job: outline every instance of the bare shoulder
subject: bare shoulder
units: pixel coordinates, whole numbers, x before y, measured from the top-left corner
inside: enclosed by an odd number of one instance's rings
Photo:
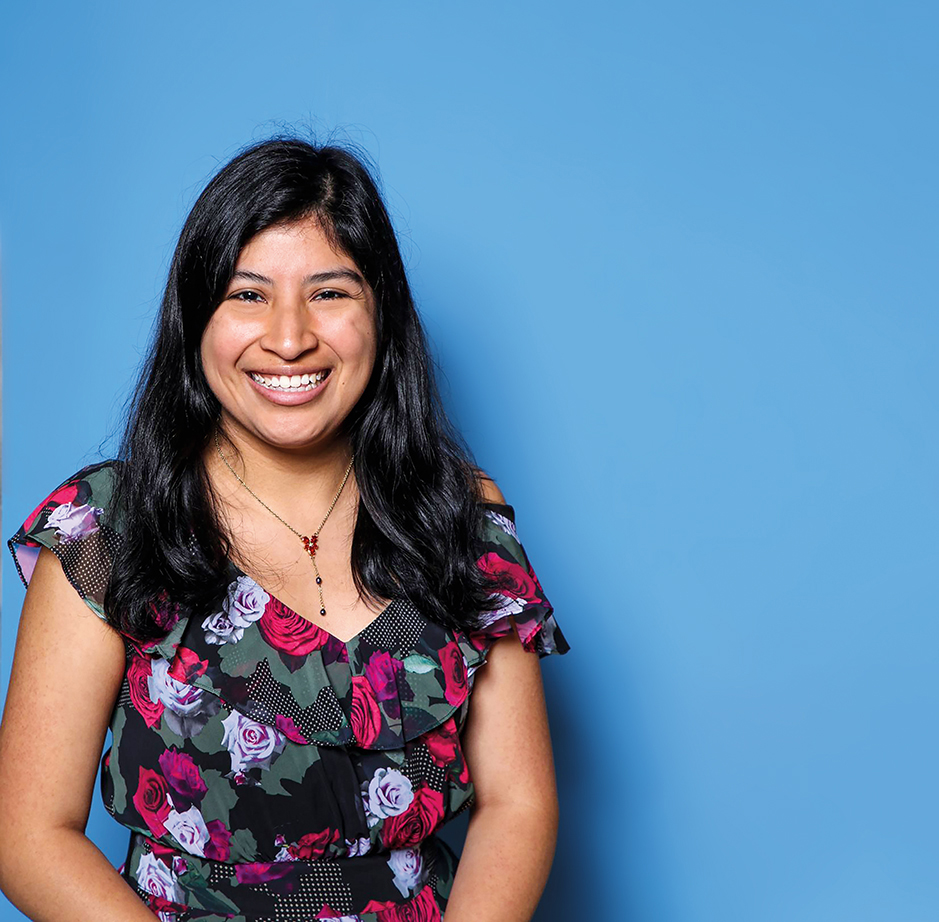
[[[480,486],[482,497],[484,501],[493,503],[506,504],[506,500],[501,491],[493,479],[485,472],[480,469],[475,469],[475,473]]]

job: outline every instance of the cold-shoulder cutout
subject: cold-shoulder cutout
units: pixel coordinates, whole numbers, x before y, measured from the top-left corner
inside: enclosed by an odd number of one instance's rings
[[[505,505],[505,498],[495,481],[479,468],[475,471],[480,487],[484,504]]]

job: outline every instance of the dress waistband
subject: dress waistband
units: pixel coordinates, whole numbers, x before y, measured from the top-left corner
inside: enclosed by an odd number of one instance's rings
[[[352,916],[393,910],[412,901],[424,911],[418,918],[438,919],[452,884],[457,860],[450,849],[435,835],[424,840],[419,846],[351,857],[247,863],[225,863],[202,858],[168,846],[134,830],[121,874],[164,922],[177,922],[249,919],[253,922],[308,922],[313,918]]]

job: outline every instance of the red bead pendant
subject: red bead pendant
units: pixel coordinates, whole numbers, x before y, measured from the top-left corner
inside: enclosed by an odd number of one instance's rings
[[[301,539],[306,550],[311,558],[312,559],[315,555],[317,548],[317,536],[310,537],[302,536]]]

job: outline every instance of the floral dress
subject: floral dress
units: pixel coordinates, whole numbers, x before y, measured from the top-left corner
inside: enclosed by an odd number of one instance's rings
[[[430,622],[409,602],[395,598],[367,627],[345,643],[297,614],[230,562],[228,592],[219,610],[164,617],[165,636],[145,644],[123,634],[127,667],[111,719],[112,742],[101,760],[100,791],[107,811],[131,831],[128,852],[119,872],[163,922],[299,922],[322,917],[365,922],[430,922],[442,918],[458,859],[434,833],[474,802],[474,785],[459,742],[476,670],[483,666],[492,642],[516,629],[525,649],[541,656],[569,649],[519,540],[512,506],[487,503],[480,567],[512,574],[514,588],[480,631],[465,633]],[[82,469],[44,499],[8,542],[24,584],[28,584],[41,546],[53,550],[76,591],[100,618],[111,559],[121,544],[120,525],[109,511],[116,462],[106,461]]]

